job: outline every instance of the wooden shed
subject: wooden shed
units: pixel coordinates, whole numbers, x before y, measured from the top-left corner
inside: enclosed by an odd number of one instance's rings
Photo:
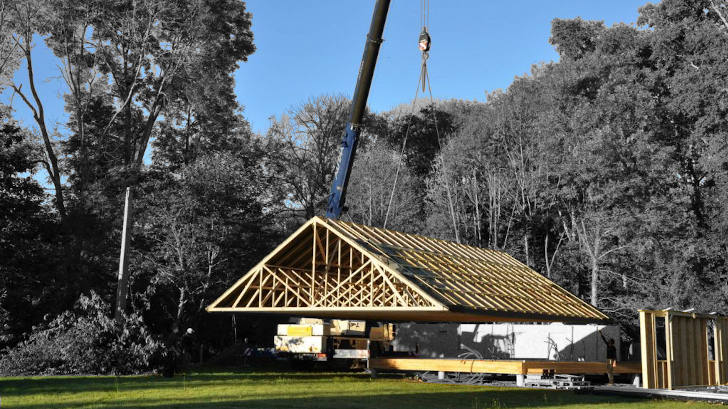
[[[273,313],[290,315],[391,321],[450,322],[529,321],[558,321],[580,323],[609,321],[607,316],[504,252],[484,249],[431,238],[314,216],[234,284],[206,309],[211,312]]]

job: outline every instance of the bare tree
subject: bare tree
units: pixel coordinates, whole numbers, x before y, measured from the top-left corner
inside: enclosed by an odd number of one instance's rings
[[[356,222],[378,227],[383,227],[386,219],[387,228],[403,231],[415,231],[419,224],[417,219],[419,208],[419,197],[415,189],[415,177],[406,166],[401,165],[403,160],[401,153],[387,146],[383,142],[377,141],[358,154],[353,170],[349,186],[347,204],[349,208],[346,215]],[[400,172],[397,187],[393,185],[392,175],[396,174],[398,166]]]
[[[22,100],[32,112],[34,120],[39,130],[43,145],[45,157],[42,163],[49,176],[55,191],[56,207],[61,218],[65,218],[66,212],[63,188],[61,181],[62,171],[56,151],[55,142],[52,138],[46,123],[44,106],[36,88],[32,50],[33,46],[33,36],[38,30],[38,24],[43,19],[42,14],[45,8],[43,3],[35,0],[23,0],[2,5],[8,7],[7,11],[11,30],[12,46],[17,48],[21,52],[26,64],[26,69],[30,91],[30,96],[22,89],[22,84],[13,83],[9,86]]]
[[[589,260],[590,284],[590,302],[593,306],[598,307],[599,301],[599,289],[601,273],[605,270],[604,263],[608,260],[608,256],[627,247],[626,245],[615,244],[617,235],[617,226],[614,222],[615,216],[610,217],[601,212],[592,211],[579,213],[572,210],[569,214],[569,223],[563,220],[564,235],[578,241],[580,247]]]
[[[278,146],[280,157],[276,163],[276,174],[280,179],[281,186],[285,186],[289,193],[285,203],[287,209],[308,219],[324,211],[331,183],[335,173],[341,138],[344,133],[350,103],[345,97],[324,95],[311,99],[290,111],[278,120],[274,119],[267,134]]]

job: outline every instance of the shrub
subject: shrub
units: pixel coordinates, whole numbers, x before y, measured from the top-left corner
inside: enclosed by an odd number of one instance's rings
[[[34,327],[32,332],[25,341],[12,348],[6,349],[0,359],[0,375],[49,375],[72,374],[127,374],[144,372],[150,369],[152,359],[161,349],[161,344],[150,335],[138,313],[123,317],[122,325],[118,325],[111,316],[111,307],[93,292],[90,297],[81,296],[74,310],[64,312],[50,322]]]

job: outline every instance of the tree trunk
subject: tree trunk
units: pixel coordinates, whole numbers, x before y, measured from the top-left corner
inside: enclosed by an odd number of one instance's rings
[[[479,187],[478,185],[477,176],[475,168],[473,168],[473,189],[475,209],[475,234],[477,241],[478,246],[482,246],[481,221],[480,206],[479,202],[480,198],[478,194]]]
[[[594,307],[598,307],[598,278],[599,278],[598,274],[599,270],[597,258],[592,258],[591,273],[591,293],[590,302]]]
[[[452,195],[449,183],[449,176],[445,164],[444,159],[440,156],[445,184],[449,209],[452,221],[454,234],[456,243],[460,243],[459,231],[457,224],[455,210],[455,206],[453,202]]]
[[[180,324],[182,319],[184,306],[186,303],[186,293],[185,288],[181,288],[180,290],[180,294],[177,308],[178,308],[176,316],[176,322],[178,325]]]
[[[602,253],[601,242],[604,232],[599,224],[595,225],[593,237],[590,239],[583,218],[576,226],[576,231],[582,248],[589,257],[591,273],[590,293],[590,302],[594,307],[598,307],[598,292],[599,270],[599,260],[610,251]],[[572,214],[572,221],[574,220]]]
[[[544,257],[546,269],[547,277],[551,279],[553,265],[561,244],[563,240],[566,237],[566,233],[562,233],[562,234],[557,243],[553,254],[549,258],[548,249],[549,240],[549,236],[550,235],[546,234],[544,242]]]

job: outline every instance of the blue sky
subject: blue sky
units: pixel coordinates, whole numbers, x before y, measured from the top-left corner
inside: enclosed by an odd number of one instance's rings
[[[313,1],[253,0],[248,2],[248,8],[253,14],[253,30],[258,51],[238,70],[236,92],[255,131],[267,130],[269,116],[277,115],[313,96],[329,93],[351,96],[373,10],[374,0],[319,0]],[[603,20],[609,25],[620,22],[630,23],[636,21],[639,7],[647,2],[632,0],[532,0],[510,1],[476,0],[430,0],[430,31],[432,38],[429,68],[434,97],[485,100],[485,92],[507,87],[516,76],[529,72],[532,64],[559,59],[549,42],[551,20],[555,18],[571,18],[579,16],[586,19]],[[416,42],[420,31],[420,0],[392,0],[369,100],[369,107],[377,113],[413,99],[419,73],[420,57]]]
[[[254,131],[265,132],[271,116],[278,116],[309,98],[324,94],[342,94],[351,97],[375,0],[252,0],[247,2],[247,9],[253,13],[253,29],[257,51],[236,71],[236,94]],[[531,64],[559,59],[549,42],[550,22],[555,18],[581,18],[604,21],[608,25],[621,22],[632,23],[637,19],[639,7],[645,4],[645,0],[534,0],[508,1],[480,0],[430,0],[430,32],[432,36],[429,69],[434,96],[438,98],[454,98],[485,101],[486,92],[507,87],[514,78],[530,71]],[[381,112],[412,100],[418,80],[420,57],[416,42],[420,29],[420,0],[392,0],[369,100],[370,110]],[[59,76],[56,59],[38,40],[34,54],[39,89],[45,105],[49,128],[60,127],[65,120],[62,95],[67,89]],[[32,126],[32,118],[17,96],[14,100],[15,116],[26,126]],[[26,76],[22,69],[15,77],[22,81]],[[7,103],[10,94],[6,91],[1,99]]]

